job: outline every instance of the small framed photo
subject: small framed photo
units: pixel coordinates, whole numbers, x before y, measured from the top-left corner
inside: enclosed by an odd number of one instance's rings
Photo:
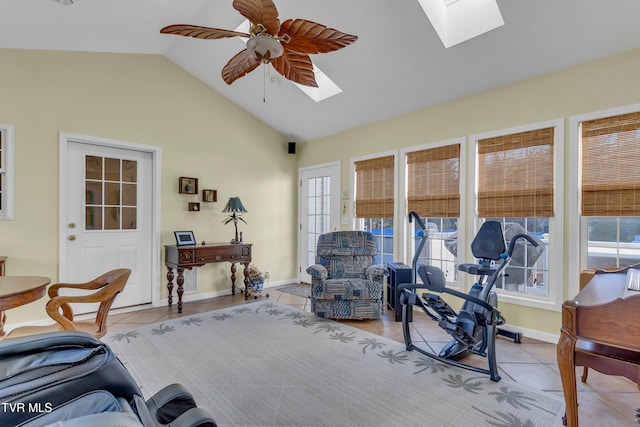
[[[202,201],[205,202],[217,202],[217,190],[206,189],[202,189]]]
[[[179,177],[179,194],[198,194],[198,179],[189,177]]]
[[[196,243],[193,231],[174,231],[177,246],[180,246],[195,245]]]
[[[200,203],[196,202],[191,202],[189,203],[188,204],[188,211],[196,212],[200,211]]]

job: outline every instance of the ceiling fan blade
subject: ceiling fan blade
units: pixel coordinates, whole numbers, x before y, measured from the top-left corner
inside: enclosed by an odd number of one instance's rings
[[[202,39],[219,39],[239,36],[240,37],[250,37],[250,35],[242,32],[200,26],[185,24],[169,25],[161,29],[160,33],[180,35],[182,36],[191,37]]]
[[[341,49],[355,42],[358,38],[357,36],[344,33],[337,30],[315,22],[302,19],[289,19],[282,23],[278,36],[288,34],[291,39],[288,43],[283,43],[285,50],[309,54],[325,53]]]
[[[280,28],[280,22],[278,18],[278,11],[273,1],[271,0],[233,0],[233,7],[242,15],[250,21],[253,25],[258,24],[262,24],[271,35],[276,35]]]
[[[248,50],[244,49],[230,60],[222,69],[222,77],[225,82],[230,85],[237,79],[245,75],[253,70],[260,65],[261,62],[254,57]]]
[[[273,67],[282,75],[286,78],[302,85],[313,87],[318,87],[315,78],[312,61],[308,55],[285,50],[283,55],[272,62]]]

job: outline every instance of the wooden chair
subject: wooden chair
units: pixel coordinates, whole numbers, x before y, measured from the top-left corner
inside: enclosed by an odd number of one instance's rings
[[[19,327],[9,332],[4,338],[10,338],[56,331],[72,330],[85,332],[97,338],[104,336],[107,331],[107,318],[110,308],[116,297],[123,289],[131,273],[130,269],[117,269],[106,273],[89,282],[81,284],[70,284],[62,283],[52,285],[47,292],[50,298],[46,306],[47,314],[58,323],[45,326],[29,326]],[[74,320],[74,315],[70,303],[100,303],[95,319],[82,321]],[[97,292],[86,295],[59,295],[60,289],[71,289]]]

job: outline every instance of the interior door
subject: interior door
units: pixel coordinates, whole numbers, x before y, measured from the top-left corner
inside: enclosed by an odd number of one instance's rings
[[[66,240],[65,263],[61,268],[61,280],[68,282],[85,282],[115,268],[130,268],[132,272],[123,292],[115,299],[114,308],[148,303],[152,302],[152,226],[153,222],[152,209],[152,153],[112,147],[68,140],[66,156],[66,205],[62,211],[61,219],[65,223],[60,227],[67,232],[61,237]]]
[[[318,236],[326,232],[338,230],[340,222],[340,164],[338,162],[299,169],[300,185],[299,193],[300,215],[299,254],[299,281],[311,283],[311,277],[305,272],[308,266],[315,264],[316,248]]]

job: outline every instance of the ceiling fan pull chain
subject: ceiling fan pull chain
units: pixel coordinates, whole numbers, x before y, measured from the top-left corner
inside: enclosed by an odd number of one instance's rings
[[[266,103],[266,73],[267,75],[266,69],[268,65],[269,64],[263,64],[263,103]]]

